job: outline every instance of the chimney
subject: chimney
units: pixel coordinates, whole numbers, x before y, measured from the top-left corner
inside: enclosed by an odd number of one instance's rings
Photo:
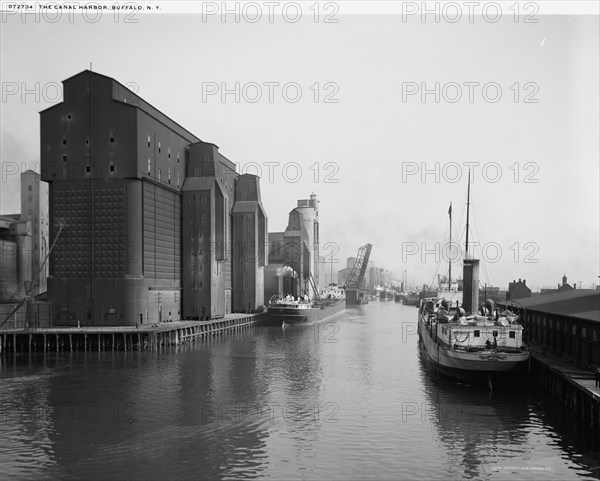
[[[463,307],[467,314],[476,314],[478,310],[479,284],[479,260],[475,259],[463,259]]]
[[[527,280],[523,279],[523,285],[526,286],[526,281]]]
[[[576,289],[576,283],[573,284],[573,289]]]
[[[519,283],[521,283],[521,278],[519,278]]]

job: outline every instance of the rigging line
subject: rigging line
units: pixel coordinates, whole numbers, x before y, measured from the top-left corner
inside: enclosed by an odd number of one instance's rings
[[[432,281],[429,286],[431,288],[433,287],[435,282],[441,265],[444,260],[442,254],[443,254],[445,250],[444,248],[444,244],[442,244],[440,254],[439,260],[437,263],[437,267],[433,277]],[[449,231],[449,227],[446,225],[444,229],[444,231],[442,239],[446,239],[448,236]],[[437,249],[434,251],[437,252]]]

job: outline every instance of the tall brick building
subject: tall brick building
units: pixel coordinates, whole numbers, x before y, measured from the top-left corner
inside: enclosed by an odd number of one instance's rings
[[[50,236],[53,241],[60,224],[64,226],[50,260],[48,294],[54,304],[54,324],[125,325],[189,318],[219,317],[231,310],[231,282],[236,273],[228,243],[231,238],[231,214],[234,204],[235,187],[239,179],[233,164],[220,154],[216,146],[202,141],[114,79],[87,70],[63,81],[64,98],[62,102],[41,112],[41,156],[42,178],[50,184]],[[222,247],[204,249],[211,243]],[[263,304],[251,306],[257,310]]]

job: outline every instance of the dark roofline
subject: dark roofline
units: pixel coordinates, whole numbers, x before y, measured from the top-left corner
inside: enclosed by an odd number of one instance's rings
[[[192,137],[197,142],[203,141],[187,129],[157,108],[149,102],[131,90],[114,78],[86,69],[63,80],[61,83],[65,83],[85,73],[90,73],[93,75],[107,79],[117,84],[126,91],[131,93],[134,97],[138,98],[155,110],[165,116],[168,120],[172,122]],[[163,122],[155,117],[151,112],[149,112],[141,106],[122,101],[114,98],[111,91],[112,100],[117,102],[137,108],[159,121]],[[44,112],[60,105],[59,103],[40,111],[40,114]],[[64,96],[61,102],[62,104],[64,101]]]

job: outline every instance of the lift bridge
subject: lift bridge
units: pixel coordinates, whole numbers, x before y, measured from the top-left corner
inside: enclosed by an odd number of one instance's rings
[[[342,288],[344,289],[346,297],[346,303],[349,305],[366,304],[368,300],[365,295],[364,290],[361,290],[363,283],[372,247],[372,244],[367,243],[359,248],[355,263],[349,276]]]

